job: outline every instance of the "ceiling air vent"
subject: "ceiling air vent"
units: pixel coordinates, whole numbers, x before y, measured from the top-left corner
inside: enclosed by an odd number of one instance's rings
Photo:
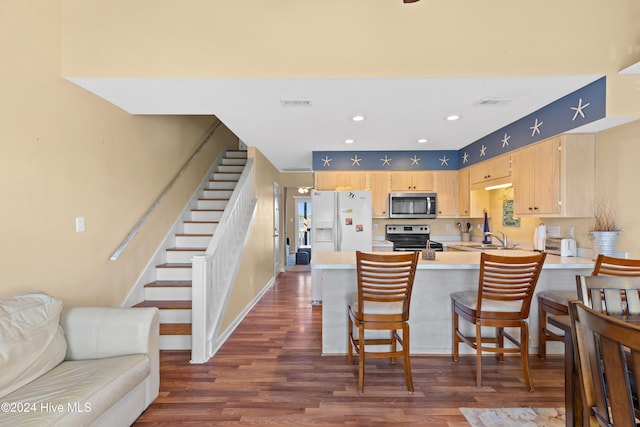
[[[291,107],[311,107],[312,105],[312,101],[310,100],[298,99],[291,99],[287,100],[280,100],[282,107],[288,108]]]
[[[479,101],[474,104],[476,106],[500,106],[509,104],[511,101],[510,99],[502,98],[491,98],[487,99],[484,99]]]

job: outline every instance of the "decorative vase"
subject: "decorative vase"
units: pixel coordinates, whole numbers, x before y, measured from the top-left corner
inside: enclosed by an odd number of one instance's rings
[[[593,256],[594,260],[597,258],[598,254],[601,254],[609,256],[615,256],[615,248],[619,232],[620,231],[593,231],[589,233],[589,238],[592,242]]]

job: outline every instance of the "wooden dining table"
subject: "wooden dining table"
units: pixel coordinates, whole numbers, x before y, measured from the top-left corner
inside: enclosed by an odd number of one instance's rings
[[[569,427],[589,425],[590,409],[584,407],[582,400],[581,385],[579,381],[577,368],[575,364],[572,333],[571,328],[571,321],[569,315],[551,315],[548,319],[548,323],[564,331],[565,379],[565,398],[566,426]],[[640,315],[635,315],[631,316],[611,316],[616,318],[636,325],[640,325]]]

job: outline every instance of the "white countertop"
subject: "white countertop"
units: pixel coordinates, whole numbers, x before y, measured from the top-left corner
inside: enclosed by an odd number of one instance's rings
[[[469,251],[461,251],[459,252],[436,252],[436,259],[432,261],[420,259],[418,269],[479,269],[480,257],[481,252]],[[312,254],[311,265],[311,269],[355,269],[355,252],[316,252]],[[578,257],[562,257],[554,255],[547,255],[543,269],[592,269],[594,264],[593,259]],[[524,256],[531,255],[532,251],[512,250],[493,250],[489,253],[505,256]]]

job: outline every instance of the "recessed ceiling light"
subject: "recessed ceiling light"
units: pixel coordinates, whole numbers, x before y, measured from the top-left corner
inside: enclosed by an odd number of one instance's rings
[[[346,139],[344,142],[347,144],[351,144],[355,142],[353,139]]]
[[[356,115],[351,117],[351,120],[357,122],[362,121],[366,118],[364,116],[360,115]]]
[[[449,121],[454,121],[460,119],[460,116],[458,115],[453,114],[451,115],[447,115],[445,119]]]
[[[425,138],[421,138],[416,141],[420,144],[424,144],[428,142],[429,141]]]

